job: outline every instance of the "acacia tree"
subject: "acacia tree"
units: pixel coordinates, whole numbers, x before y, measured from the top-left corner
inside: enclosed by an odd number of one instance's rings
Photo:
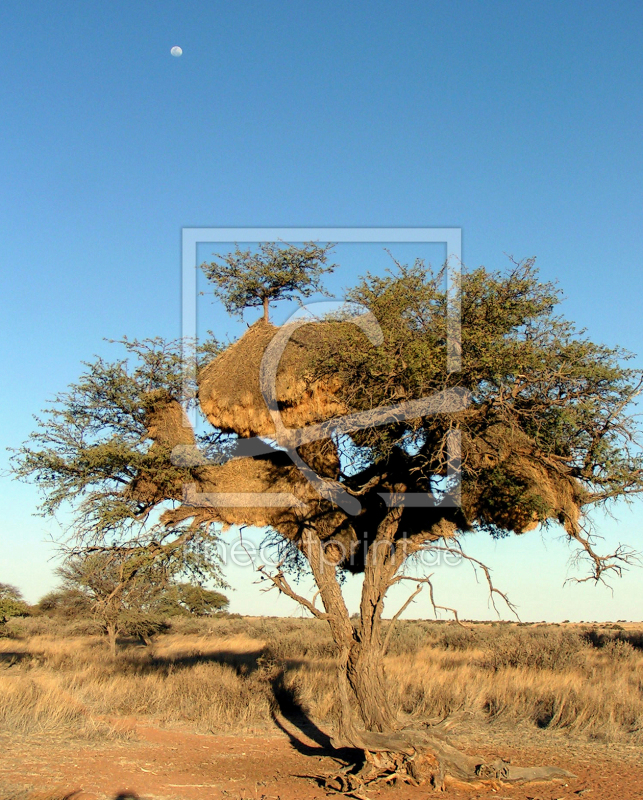
[[[155,602],[169,580],[165,569],[150,559],[145,559],[148,563],[142,563],[143,551],[133,558],[128,556],[120,550],[109,552],[97,552],[70,558],[57,571],[63,581],[63,590],[68,592],[77,590],[87,598],[91,612],[100,623],[107,635],[112,656],[116,655],[117,636],[126,633],[138,635],[148,644],[152,635],[162,628],[162,618],[156,613]]]
[[[164,629],[167,619],[178,616],[207,616],[226,612],[230,601],[223,593],[190,583],[176,580],[169,576],[164,565],[152,560],[147,565],[123,564],[123,553],[118,551],[105,551],[68,559],[57,572],[63,581],[61,586],[42,597],[37,604],[38,612],[71,620],[96,618],[107,635],[112,656],[116,654],[116,639],[119,634],[137,635],[148,645],[153,635]],[[3,601],[0,597],[0,614],[3,609]],[[178,563],[173,566],[180,570],[182,565]]]
[[[170,531],[184,526],[205,531],[214,523],[265,526],[282,551],[281,567],[263,577],[329,625],[337,647],[341,712],[336,743],[364,749],[371,773],[342,778],[336,786],[353,789],[387,771],[440,785],[445,772],[457,777],[535,778],[553,774],[545,769],[528,771],[463,755],[440,737],[403,728],[388,700],[383,658],[395,620],[425,584],[434,603],[430,578],[408,573],[415,556],[429,550],[463,553],[462,536],[482,531],[498,537],[559,524],[587,559],[595,582],[621,570],[633,554],[623,546],[607,556],[597,552],[587,524],[587,511],[643,490],[643,463],[631,404],[641,388],[641,372],[627,367],[627,352],[594,343],[556,313],[560,297],[555,286],[540,282],[532,260],[515,264],[504,274],[479,269],[463,274],[459,287],[461,369],[448,369],[449,304],[442,271],[435,275],[421,263],[402,265],[383,277],[365,276],[348,298],[369,312],[356,318],[274,328],[264,317],[199,372],[199,403],[216,433],[202,442],[176,421],[181,397],[167,392],[141,417],[146,439],[155,443],[131,464],[117,497],[156,506],[173,501],[160,520]],[[47,475],[54,490],[73,460],[45,425],[36,436],[48,446],[38,455],[27,445],[18,455],[17,468],[22,477]],[[417,585],[385,633],[381,622],[387,589],[406,580]],[[364,575],[359,620],[353,626],[342,593],[342,575],[348,572]],[[287,567],[307,565],[317,584],[321,605],[297,592],[288,580]],[[486,575],[492,596],[501,597],[486,566],[470,558]],[[104,483],[105,473],[90,478],[84,486]],[[227,307],[238,308],[244,301],[232,294]],[[222,445],[239,436],[232,451]],[[203,457],[219,451],[214,462]]]
[[[68,620],[72,620],[90,617],[92,613],[92,602],[86,593],[78,588],[59,587],[47,593],[38,601],[37,608],[41,613],[62,618]]]
[[[273,243],[263,243],[257,252],[236,248],[235,252],[217,256],[215,261],[200,266],[214,287],[214,294],[222,301],[228,313],[241,314],[245,308],[262,307],[264,321],[269,322],[269,303],[280,300],[309,297],[322,290],[322,278],[325,273],[333,272],[336,265],[326,263],[333,245],[320,246],[312,242],[300,247],[292,245],[283,247]]]
[[[77,610],[89,611],[99,621],[107,635],[112,656],[116,655],[117,637],[122,634],[137,636],[148,646],[154,635],[166,628],[166,618],[182,614],[206,615],[225,608],[229,601],[222,593],[178,580],[177,575],[184,571],[181,554],[160,558],[148,548],[138,547],[131,551],[120,549],[101,550],[69,558],[57,571],[64,583],[59,598],[49,596],[43,605],[52,607],[58,599],[64,601],[75,597]]]
[[[229,605],[229,600],[226,595],[220,592],[186,582],[179,582],[171,585],[165,595],[164,604],[170,614],[182,613],[202,617],[226,612]]]
[[[22,595],[21,591],[15,586],[5,583],[0,583],[0,625],[6,623],[9,618],[19,616],[29,616],[29,608]]]

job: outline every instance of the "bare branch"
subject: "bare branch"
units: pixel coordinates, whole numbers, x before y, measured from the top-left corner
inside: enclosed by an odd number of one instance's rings
[[[315,606],[314,601],[318,595],[311,601],[294,591],[287,581],[283,572],[278,564],[278,572],[274,574],[269,573],[264,565],[257,567],[257,571],[265,578],[271,581],[274,586],[282,593],[294,600],[311,612],[317,619],[327,620],[329,615],[321,611]]]
[[[345,490],[350,494],[354,496],[360,496],[365,494],[372,488],[377,485],[380,481],[380,475],[376,475],[368,481],[358,489],[351,489],[348,485],[344,485]]]
[[[477,572],[476,567],[479,567],[483,572],[489,588],[489,599],[494,610],[499,614],[494,598],[494,594],[500,596],[508,608],[516,617],[519,621],[520,618],[514,605],[508,598],[506,594],[494,586],[491,576],[491,571],[489,567],[479,560],[465,553],[461,546],[455,547],[431,545],[428,549],[459,555],[470,563],[471,563],[477,578]]]
[[[426,584],[429,588],[430,599],[433,610],[437,618],[437,610],[443,610],[453,613],[456,622],[461,625],[456,609],[436,604],[434,598],[434,588],[431,580],[432,574],[424,578],[402,575],[393,579],[389,585],[406,580],[416,582],[419,586],[415,593],[410,597],[393,619],[396,619],[405,609],[414,597],[418,594],[421,589],[421,584]]]
[[[599,555],[595,550],[589,534],[584,535],[581,530],[569,532],[570,539],[574,539],[580,544],[582,549],[575,555],[575,560],[579,561],[583,555],[587,556],[592,564],[592,572],[584,578],[569,577],[565,582],[583,583],[589,581],[600,582],[612,590],[612,588],[605,579],[605,573],[613,573],[620,577],[627,566],[635,565],[640,566],[641,562],[639,553],[623,545],[619,544],[615,551],[608,555]]]
[[[423,583],[419,582],[415,590],[397,612],[391,619],[382,647],[382,652],[384,655],[387,651],[392,634],[395,627],[395,624],[401,615],[421,591]]]

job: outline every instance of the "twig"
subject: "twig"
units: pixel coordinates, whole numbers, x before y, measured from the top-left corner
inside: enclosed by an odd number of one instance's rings
[[[422,578],[404,575],[398,576],[391,581],[389,585],[406,580],[422,584],[427,584],[429,588],[430,599],[434,612],[437,618],[437,611],[442,610],[452,612],[456,622],[463,627],[459,619],[457,609],[436,604],[434,597],[434,588],[431,580],[432,574]],[[421,589],[421,584],[392,619],[392,621],[397,619]]]
[[[397,612],[391,619],[382,647],[382,652],[386,653],[396,622],[404,611],[421,591],[422,589],[422,584],[418,580],[418,585],[415,590]]]

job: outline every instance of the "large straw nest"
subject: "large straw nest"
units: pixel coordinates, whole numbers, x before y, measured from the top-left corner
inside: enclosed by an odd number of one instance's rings
[[[354,531],[374,532],[384,511],[376,496],[382,486],[374,485],[365,497],[363,517],[348,519],[345,513],[320,496],[286,453],[276,450],[264,456],[232,459],[223,464],[205,463],[201,460],[171,463],[170,455],[175,447],[197,454],[194,436],[178,402],[166,396],[150,399],[147,417],[148,436],[154,440],[147,463],[130,487],[129,495],[150,503],[172,498],[183,504],[165,516],[165,521],[171,523],[192,518],[198,521],[273,528],[287,539],[298,540],[305,525],[314,525],[318,535],[326,544],[330,561],[336,549],[337,561],[353,550],[359,538]],[[582,487],[563,464],[542,455],[530,437],[505,423],[496,423],[476,432],[462,431],[463,482],[463,510],[469,525],[482,522],[519,533],[531,530],[546,519],[558,519],[571,534],[577,530],[584,495]],[[336,477],[338,465],[337,454],[331,442],[318,442],[300,448],[300,455],[321,475]],[[410,532],[425,530],[433,517],[426,509],[423,514],[407,509],[405,524]],[[302,394],[291,393],[291,408],[308,421],[314,418],[305,402],[306,389]],[[247,412],[244,427],[253,408],[251,402],[227,407]],[[265,326],[264,334],[274,334],[273,326]],[[254,358],[262,352],[259,346],[252,351]],[[263,499],[254,505],[253,495]],[[271,339],[263,334],[263,344]],[[409,487],[414,482],[409,474]]]
[[[146,427],[148,436],[153,442],[143,466],[127,491],[128,496],[146,503],[154,503],[169,499],[182,501],[182,506],[164,517],[167,522],[176,522],[194,515],[202,521],[217,521],[226,525],[248,525],[274,528],[287,538],[294,539],[299,535],[304,521],[313,521],[320,538],[330,537],[344,519],[344,514],[322,499],[285,452],[276,450],[264,456],[232,459],[223,464],[208,463],[196,450],[194,434],[180,404],[164,393],[147,397]],[[321,472],[332,475],[338,468],[336,449],[314,442],[301,448],[303,456]],[[260,497],[259,503],[253,506],[254,496]]]
[[[145,504],[155,504],[167,499],[178,500],[182,497],[186,471],[174,465],[171,459],[172,451],[177,445],[190,448],[195,447],[195,437],[188,419],[181,405],[163,390],[148,393],[144,399],[145,411],[145,422],[147,437],[152,440],[152,445],[142,458],[136,476],[128,486],[124,495]]]
[[[195,445],[194,433],[188,418],[180,404],[171,398],[167,392],[161,391],[148,394],[146,401],[146,427],[148,437],[154,441],[153,447],[168,447],[172,448],[178,445]]]
[[[243,336],[203,369],[199,379],[199,399],[203,412],[214,427],[244,437],[274,435],[275,427],[260,388],[260,368],[267,346],[280,329],[262,320],[250,327]],[[338,323],[315,322],[294,330],[279,363],[276,382],[276,394],[283,423],[286,428],[298,428],[345,414],[346,410],[338,395],[339,382],[313,380],[310,374],[312,361],[321,344],[330,337],[338,335]]]
[[[572,476],[565,465],[539,452],[535,443],[524,433],[501,422],[489,427],[483,434],[471,437],[462,435],[464,479],[463,505],[469,517],[518,533],[523,533],[534,529],[546,519],[555,519],[562,523],[569,534],[577,531],[585,492],[579,482]]]
[[[166,515],[165,520],[174,521],[191,517],[202,521],[223,523],[224,527],[238,525],[273,528],[286,538],[293,540],[300,538],[304,524],[314,524],[318,536],[322,539],[332,536],[345,519],[345,514],[326,500],[321,499],[313,487],[284,452],[276,451],[272,454],[251,458],[233,459],[222,465],[207,465],[194,471],[193,482],[184,484],[182,507]],[[255,505],[255,497],[260,499]]]

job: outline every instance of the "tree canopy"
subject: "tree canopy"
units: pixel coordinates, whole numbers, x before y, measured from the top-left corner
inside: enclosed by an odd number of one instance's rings
[[[461,275],[461,369],[449,373],[446,355],[446,296],[443,271],[434,274],[419,261],[382,277],[367,275],[349,294],[348,299],[371,310],[383,331],[383,343],[377,347],[364,347],[364,335],[356,328],[347,328],[341,337],[328,339],[314,361],[317,377],[339,379],[340,394],[347,408],[363,410],[417,399],[455,388],[468,392],[470,404],[458,413],[413,418],[392,426],[370,427],[339,443],[343,461],[361,466],[369,475],[395,458],[403,460],[415,486],[431,491],[445,478],[448,436],[456,430],[461,442],[462,529],[485,528],[498,537],[512,531],[519,533],[539,523],[557,521],[586,548],[588,543],[582,532],[582,511],[641,491],[643,471],[638,423],[631,406],[641,388],[641,370],[626,367],[631,355],[623,349],[594,343],[571,322],[556,314],[561,294],[553,283],[540,283],[533,259],[512,266],[505,274],[481,268]]]
[[[49,597],[49,605],[63,606],[70,615],[90,603],[111,633],[113,648],[117,630],[134,626],[137,618],[145,628],[146,605],[170,579],[185,576],[199,583],[209,580],[223,587],[217,530],[210,524],[191,521],[168,526],[159,522],[160,511],[180,500],[182,484],[190,478],[190,471],[171,463],[172,444],[164,439],[168,434],[164,425],[154,427],[155,410],[173,400],[180,411],[174,422],[180,439],[184,418],[178,401],[194,402],[195,385],[186,380],[183,366],[186,353],[194,355],[193,343],[154,338],[142,341],[124,339],[120,343],[127,355],[111,363],[102,358],[85,364],[85,373],[65,392],[57,395],[38,422],[29,442],[12,454],[17,477],[35,480],[43,495],[39,513],[49,518],[61,510],[71,514],[67,537],[60,542],[64,558],[61,574],[64,580],[63,597]],[[215,340],[196,351],[201,367],[219,350]],[[200,439],[206,453],[217,435]]]
[[[154,547],[169,558],[176,558],[177,551],[186,569],[207,577],[217,560],[211,554],[217,540],[212,529],[195,526],[170,528],[156,524],[155,512],[165,503],[176,500],[176,487],[189,478],[189,471],[172,464],[171,454],[174,443],[166,441],[167,433],[163,425],[155,427],[155,411],[169,402],[193,404],[196,386],[186,381],[184,367],[186,352],[192,352],[192,342],[166,341],[157,338],[140,341],[124,339],[120,342],[127,355],[111,363],[101,357],[85,364],[86,369],[79,381],[57,395],[41,417],[36,417],[36,428],[27,443],[13,451],[14,472],[18,478],[34,481],[41,491],[40,514],[49,518],[65,507],[74,511],[68,528],[72,536],[71,552],[112,545],[118,548]],[[197,352],[201,367],[220,350],[216,342],[209,342]],[[182,426],[190,427],[180,409],[175,422],[180,439]],[[199,441],[207,453],[215,436],[202,436]],[[184,438],[192,442],[192,430]]]
[[[160,559],[150,548],[139,547],[135,552],[116,549],[103,549],[69,557],[57,571],[62,580],[62,588],[46,596],[40,603],[41,610],[73,617],[90,613],[99,620],[109,638],[114,653],[117,634],[137,635],[148,641],[151,636],[164,628],[168,617],[190,614],[204,616],[226,609],[228,598],[222,593],[179,580],[184,568],[181,558]]]
[[[218,256],[216,261],[208,263],[204,262],[201,267],[206,277],[214,286],[214,295],[220,299],[229,313],[240,314],[246,308],[262,306],[264,318],[268,322],[270,303],[280,300],[307,297],[322,290],[322,277],[335,269],[336,265],[326,263],[333,245],[320,246],[312,242],[299,247],[292,245],[287,246],[275,243],[263,243],[256,252],[250,249],[242,250],[237,246],[234,252]]]
[[[9,618],[19,616],[26,616],[30,613],[28,605],[24,600],[23,596],[19,589],[10,584],[4,583],[0,583],[0,624],[5,623]]]

